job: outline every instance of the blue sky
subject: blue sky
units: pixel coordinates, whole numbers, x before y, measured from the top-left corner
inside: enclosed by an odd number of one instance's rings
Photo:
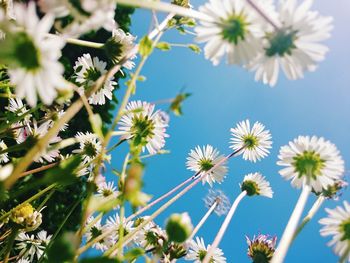
[[[147,167],[145,173],[145,192],[157,197],[191,175],[185,168],[185,161],[189,150],[197,145],[211,144],[216,147],[224,154],[229,153],[230,128],[235,126],[237,122],[249,118],[252,122],[260,121],[271,131],[273,138],[273,148],[269,157],[255,164],[245,161],[240,157],[232,159],[229,163],[229,174],[223,184],[214,187],[224,190],[232,201],[239,193],[239,184],[246,173],[260,171],[270,182],[275,193],[273,199],[258,197],[244,199],[237,211],[220,246],[223,250],[228,262],[247,262],[245,235],[251,236],[258,233],[281,235],[300,192],[292,187],[278,173],[279,168],[276,164],[277,156],[280,147],[299,135],[312,135],[323,136],[335,143],[341,152],[346,164],[350,161],[350,122],[348,114],[350,109],[349,75],[350,63],[349,38],[350,32],[348,12],[350,5],[348,0],[331,1],[327,0],[318,0],[314,5],[314,9],[325,15],[333,15],[335,28],[332,34],[332,38],[327,41],[330,51],[315,73],[306,73],[304,80],[290,81],[281,76],[276,87],[272,88],[255,82],[253,74],[237,67],[224,64],[214,67],[202,54],[198,55],[184,48],[174,48],[169,52],[155,51],[141,73],[147,77],[147,81],[138,85],[135,98],[153,102],[174,96],[182,88],[193,94],[184,105],[184,117],[172,117],[168,131],[170,135],[165,148],[171,151],[170,155],[157,156],[147,160]],[[319,235],[320,226],[317,221],[325,216],[324,207],[334,207],[341,202],[327,201],[311,223],[305,229],[292,246],[285,262],[336,262],[337,258],[326,244],[328,240]],[[188,211],[195,225],[206,212],[202,199],[206,194],[209,187],[199,185],[171,207],[155,221],[163,227],[165,219],[172,213]],[[140,37],[149,30],[150,12],[142,10],[136,12],[133,18],[132,33]],[[207,222],[198,234],[208,243],[212,242],[224,218],[213,215]],[[175,43],[188,43],[192,41],[192,37],[185,37],[175,32],[167,32],[163,40]],[[113,153],[114,163],[119,163],[127,148],[123,147]],[[350,190],[347,190],[341,199],[350,199]],[[315,197],[311,196],[306,208],[310,208]],[[203,1],[191,1],[194,7],[201,5]]]

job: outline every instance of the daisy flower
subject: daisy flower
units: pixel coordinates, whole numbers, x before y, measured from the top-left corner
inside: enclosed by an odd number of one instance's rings
[[[65,70],[58,60],[61,55],[61,50],[64,46],[64,42],[60,38],[47,36],[53,24],[54,20],[53,16],[49,14],[45,16],[40,20],[37,15],[35,2],[31,1],[28,5],[20,4],[15,4],[14,9],[16,20],[10,21],[16,25],[9,25],[9,22],[4,21],[0,21],[0,25],[6,33],[6,37],[2,44],[1,52],[9,67],[8,72],[11,82],[15,87],[17,97],[22,98],[26,98],[27,103],[32,107],[36,105],[38,95],[44,104],[50,105],[56,97],[58,89],[67,87],[65,81],[62,75]]]
[[[186,165],[188,170],[196,172],[199,176],[203,176],[203,181],[202,179],[203,185],[206,181],[211,187],[215,182],[221,183],[226,176],[228,169],[226,165],[226,160],[221,164],[219,165],[209,173],[206,173],[210,170],[218,163],[222,161],[225,157],[222,155],[220,155],[218,150],[214,148],[210,145],[207,145],[202,147],[198,146],[193,150],[191,150],[187,159]]]
[[[324,226],[320,231],[321,236],[332,236],[332,240],[327,244],[330,246],[334,246],[334,252],[341,257],[350,262],[350,204],[346,201],[344,201],[343,206],[344,207],[338,206],[334,209],[330,209],[326,208],[326,212],[328,213],[328,217],[322,219],[318,222]]]
[[[20,116],[24,114],[28,111],[26,107],[26,106],[21,99],[17,98],[10,98],[9,101],[9,105],[6,107],[5,108],[9,111],[14,113],[18,116]],[[25,117],[25,120],[27,120],[30,118],[31,114],[27,114]]]
[[[125,110],[126,112],[121,118],[119,125],[119,133],[123,138],[128,139],[136,146],[141,146],[143,152],[146,148],[150,154],[156,154],[159,150],[163,148],[165,144],[165,137],[169,137],[166,133],[166,127],[168,127],[168,124],[164,122],[160,111],[154,111],[154,105],[147,102],[136,101],[132,101],[128,103]]]
[[[264,235],[260,234],[257,236],[254,235],[253,239],[251,239],[247,236],[246,235],[246,239],[248,246],[248,250],[247,254],[252,260],[252,262],[256,262],[267,263],[271,260],[275,251],[276,241],[277,243],[277,238],[276,236],[271,238],[270,237],[269,235]]]
[[[265,157],[269,154],[269,150],[272,144],[271,137],[269,130],[265,130],[265,126],[259,122],[255,122],[252,128],[250,128],[250,121],[248,120],[239,122],[236,127],[230,130],[232,134],[231,143],[232,145],[229,147],[236,151],[240,150],[238,154],[243,154],[243,159],[255,162]]]
[[[9,160],[7,151],[6,153],[0,154],[0,163],[7,163]],[[0,151],[6,150],[7,148],[7,146],[3,140],[0,140]]]
[[[74,68],[75,72],[75,76],[74,77],[76,82],[80,85],[79,92],[83,95],[85,90],[89,88],[103,75],[107,72],[106,67],[107,63],[98,59],[98,57],[91,58],[90,54],[85,54],[81,57],[79,57],[75,64]],[[111,77],[104,82],[103,87],[99,90],[91,95],[88,99],[89,103],[95,105],[102,105],[106,103],[106,98],[111,100],[113,95],[112,91],[114,90],[114,86],[117,85],[117,82],[113,81],[114,77]]]
[[[196,239],[195,240],[191,240],[188,245],[188,251],[186,255],[185,260],[192,261],[196,263],[201,263],[205,257],[207,253],[210,248],[209,244],[206,248],[203,238],[196,237]],[[221,249],[217,248],[214,251],[212,256],[210,260],[211,263],[226,263],[226,259]]]
[[[101,225],[101,219],[98,219],[93,225],[88,228],[85,234],[85,237],[87,241],[88,242],[98,237],[103,234],[106,230],[106,227]],[[105,238],[97,242],[96,242],[91,246],[94,248],[103,252],[113,245],[113,244],[110,239],[106,238]],[[93,216],[90,216],[86,222],[86,226],[90,225],[95,219]]]
[[[265,37],[264,46],[264,52],[261,53],[256,60],[252,62],[250,68],[256,71],[255,79],[260,80],[273,87],[277,82],[280,66],[288,79],[296,80],[303,77],[305,71],[312,71],[316,69],[318,63],[323,60],[328,50],[327,46],[318,43],[328,38],[332,29],[332,17],[327,17],[321,16],[318,12],[310,10],[313,0],[303,1],[299,6],[297,0],[281,0],[279,8],[279,19],[282,26],[277,30],[273,31],[269,30]]]
[[[34,262],[33,261],[35,257],[38,259],[42,256],[47,246],[51,239],[52,235],[47,235],[46,231],[43,230],[38,233],[37,233],[36,237],[33,235],[29,235],[22,232],[16,237],[16,241],[18,242],[16,245],[16,250],[20,250],[19,255],[19,257],[28,258],[29,256],[30,262]]]
[[[246,191],[248,196],[258,195],[265,196],[271,198],[273,197],[273,192],[270,186],[270,183],[261,174],[256,172],[257,173],[251,173],[245,176],[241,185],[240,186],[242,191]]]
[[[77,153],[82,154],[83,162],[85,164],[89,163],[95,159],[101,151],[102,147],[101,143],[97,135],[94,134],[89,132],[84,133],[80,132],[79,131],[75,137],[78,141],[80,144],[80,149],[73,150],[73,153]]]
[[[115,196],[116,197],[118,196],[118,192],[116,186],[114,186],[114,182],[103,182],[97,185],[97,195],[103,197]]]
[[[104,48],[109,58],[116,64],[120,63],[120,62],[123,58],[128,57],[131,52],[132,48],[133,50],[135,46],[134,40],[135,42],[136,37],[135,37],[129,33],[125,33],[122,29],[118,28],[119,29],[113,29],[112,33],[112,37],[105,43]],[[122,66],[130,70],[134,68],[135,64],[132,60],[136,58],[136,55],[131,56],[126,62],[124,62]]]
[[[216,201],[217,204],[214,210],[215,213],[219,216],[227,214],[231,206],[229,198],[227,197],[223,191],[219,190],[214,190],[210,189],[208,194],[207,195],[204,199],[205,206],[209,209]]]
[[[107,231],[111,229],[114,229],[113,233],[107,238],[114,244],[118,241],[119,237],[119,229],[121,224],[122,224],[124,231],[124,236],[133,231],[134,229],[134,221],[127,221],[126,223],[126,218],[122,218],[124,219],[122,221],[118,214],[117,212],[114,216],[112,216],[108,217],[105,227],[106,227]]]
[[[208,21],[200,21],[200,25],[194,27],[197,34],[196,41],[201,43],[206,42],[204,49],[205,57],[213,62],[214,65],[218,65],[223,56],[227,54],[227,61],[231,64],[246,64],[256,57],[263,49],[262,38],[264,35],[264,30],[269,26],[259,14],[244,0],[211,0],[199,9],[202,13],[208,16]],[[268,0],[264,1],[258,0],[256,2],[265,13],[269,16],[275,16],[272,1]]]
[[[314,136],[311,137],[307,136],[299,136],[287,145],[281,147],[278,158],[279,158],[278,165],[286,167],[279,171],[280,175],[288,180],[291,180],[291,183],[294,187],[301,188],[305,183],[311,187],[313,191],[320,192],[336,182],[343,177],[344,169],[344,162],[340,154],[335,145],[321,137],[321,138]]]

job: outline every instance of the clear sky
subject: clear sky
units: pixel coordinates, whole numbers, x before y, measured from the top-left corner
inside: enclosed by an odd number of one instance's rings
[[[184,48],[174,48],[169,52],[156,51],[147,63],[142,73],[147,77],[147,81],[138,85],[136,98],[153,102],[174,96],[182,88],[193,94],[184,105],[184,116],[179,118],[172,116],[168,132],[170,135],[165,148],[171,150],[171,154],[155,157],[148,160],[145,175],[145,192],[157,197],[192,174],[185,167],[185,161],[189,150],[197,145],[211,144],[225,154],[230,152],[229,147],[230,129],[239,121],[249,118],[252,122],[260,121],[271,131],[273,138],[273,148],[269,157],[255,164],[245,161],[240,157],[229,161],[229,175],[222,185],[214,186],[225,191],[232,201],[240,192],[238,184],[242,181],[244,175],[250,172],[260,171],[270,182],[275,193],[273,199],[258,197],[246,198],[240,205],[220,246],[223,250],[228,262],[247,262],[245,235],[251,236],[260,232],[264,234],[281,235],[300,192],[294,188],[278,174],[279,168],[276,164],[277,156],[280,147],[299,135],[312,135],[323,136],[336,144],[347,164],[350,160],[350,121],[349,117],[350,103],[350,59],[349,38],[350,34],[349,19],[350,2],[346,0],[331,1],[327,0],[317,0],[313,7],[325,15],[333,15],[335,28],[332,34],[332,38],[327,41],[330,51],[315,73],[306,73],[304,80],[288,81],[282,76],[274,89],[255,82],[253,74],[238,67],[222,64],[216,67],[204,58],[203,54],[198,55]],[[326,215],[324,211],[325,206],[332,208],[341,202],[328,201],[297,239],[287,255],[286,263],[336,262],[337,258],[326,244],[329,239],[320,236],[318,220]],[[207,194],[208,186],[199,185],[171,207],[155,221],[163,227],[166,218],[170,213],[188,211],[195,225],[206,212],[202,198]],[[136,12],[133,18],[132,33],[140,37],[148,31],[151,12],[142,10]],[[217,232],[224,218],[213,215],[199,232],[199,236],[203,236],[207,244],[211,243]],[[189,43],[192,38],[183,36],[175,32],[167,32],[163,39],[173,43]],[[114,165],[123,157],[125,148],[121,148],[114,153]],[[350,199],[350,189],[344,192],[342,199]],[[316,197],[311,196],[306,208],[310,208]],[[192,1],[193,6],[197,7],[202,4],[202,0]]]

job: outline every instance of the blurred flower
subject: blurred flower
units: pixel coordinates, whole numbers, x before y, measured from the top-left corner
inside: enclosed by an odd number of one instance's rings
[[[335,145],[321,137],[321,138],[314,136],[311,137],[307,136],[299,136],[287,145],[281,147],[278,158],[279,158],[278,165],[286,167],[278,172],[286,179],[291,180],[291,184],[295,187],[300,188],[305,184],[309,185],[316,192],[320,192],[330,186],[335,184],[343,176],[344,168],[344,162],[340,154]]]
[[[119,232],[121,223],[124,231],[124,236],[125,236],[134,230],[134,221],[126,221],[126,218],[121,219],[118,214],[117,212],[114,216],[109,216],[108,218],[105,226],[107,231],[114,229],[114,230],[110,236],[108,236],[109,241],[114,244],[118,241],[119,237]]]
[[[101,223],[101,219],[96,220],[93,216],[90,216],[86,222],[86,226],[90,226],[86,229],[85,237],[87,241],[88,242],[98,237],[103,234],[106,230],[106,227],[102,226]],[[92,247],[103,252],[113,245],[112,240],[107,237],[95,243],[92,246]],[[91,223],[95,220],[93,224]]]
[[[30,262],[34,262],[33,261],[35,257],[38,259],[42,256],[48,243],[50,242],[52,235],[47,235],[46,231],[43,230],[38,233],[37,232],[36,238],[34,235],[30,235],[30,236],[22,232],[16,237],[16,241],[19,241],[16,245],[16,250],[20,250],[19,255],[19,257],[25,258],[29,257]]]
[[[90,54],[85,54],[81,57],[79,57],[75,64],[74,68],[75,72],[75,80],[78,84],[82,85],[79,89],[79,93],[84,94],[85,90],[92,87],[95,82],[103,75],[107,72],[106,67],[107,63],[102,61],[98,59],[98,57],[91,58]],[[117,85],[117,82],[113,81],[114,77],[111,77],[104,82],[103,86],[97,91],[90,96],[88,98],[89,103],[95,105],[104,105],[107,97],[111,101],[113,94],[114,86]]]
[[[231,206],[229,198],[227,197],[223,191],[219,190],[214,190],[210,189],[208,194],[207,195],[204,199],[205,205],[208,209],[215,203],[217,204],[214,210],[215,213],[219,216],[227,214]]]
[[[241,188],[242,191],[246,191],[248,196],[258,195],[265,196],[271,198],[273,197],[273,192],[270,186],[270,184],[261,174],[256,172],[257,173],[251,173],[245,176],[243,181],[241,185],[240,184]]]
[[[135,37],[129,33],[125,33],[122,29],[118,28],[119,29],[113,29],[112,34],[112,38],[108,39],[104,46],[104,48],[106,52],[108,57],[116,64],[121,63],[122,59],[129,58],[121,65],[129,70],[130,70],[134,68],[135,64],[132,60],[136,58],[136,55],[129,57],[132,50],[133,48],[134,50],[135,45],[134,40],[135,42],[136,37]]]
[[[191,150],[187,159],[186,165],[188,170],[196,172],[199,176],[203,176],[203,181],[202,179],[203,185],[206,181],[211,187],[215,182],[221,183],[224,179],[227,173],[228,168],[225,165],[226,161],[219,165],[209,173],[206,173],[210,170],[218,163],[222,161],[225,157],[223,155],[219,155],[219,151],[210,145],[207,145],[202,147],[198,146],[193,150]]]
[[[114,182],[103,182],[97,185],[97,192],[99,196],[104,197],[108,197],[113,195],[113,196],[117,197],[118,193],[117,189],[114,185]]]
[[[94,134],[89,132],[84,133],[80,132],[79,131],[75,137],[78,141],[80,144],[80,149],[73,150],[73,153],[77,153],[82,154],[83,162],[85,164],[89,163],[95,159],[101,151],[102,146],[100,141],[98,137]]]
[[[201,263],[205,257],[211,246],[209,244],[206,248],[203,238],[196,237],[196,239],[195,240],[191,240],[188,245],[188,251],[186,256],[185,259],[186,260],[190,261],[191,260],[196,263]],[[210,260],[211,263],[226,263],[226,259],[221,249],[217,248],[214,251],[212,256]]]
[[[248,246],[248,255],[252,260],[253,263],[269,263],[272,258],[275,251],[275,249],[277,238],[276,236],[271,238],[270,239],[269,235],[265,235],[259,234],[258,236],[254,236],[252,240],[247,236],[246,235],[246,239]]]
[[[214,65],[218,65],[222,57],[226,54],[228,63],[233,64],[246,64],[256,57],[262,50],[262,39],[264,32],[269,26],[259,14],[244,0],[229,0],[225,1],[217,0],[211,0],[199,9],[201,12],[209,17],[210,21],[200,21],[201,24],[195,28],[197,35],[196,41],[201,42],[206,42],[204,50],[206,58],[211,60]],[[259,0],[255,1],[268,16],[275,16],[272,1],[268,0]]]
[[[6,151],[5,153],[1,154],[0,155],[0,163],[5,163],[9,161],[8,154]],[[7,146],[4,141],[0,139],[0,151],[6,150],[7,148]]]
[[[334,209],[330,209],[326,208],[326,212],[328,213],[328,217],[324,218],[319,221],[320,224],[324,225],[320,232],[322,236],[332,236],[332,240],[327,244],[330,246],[334,246],[334,251],[337,255],[341,257],[345,256],[344,259],[350,262],[350,204],[346,201],[344,201],[343,206],[344,207],[338,206]]]
[[[169,136],[165,133],[166,131],[167,123],[165,123],[160,115],[161,111],[154,112],[154,105],[146,102],[136,101],[130,101],[126,107],[126,112],[121,118],[119,125],[119,131],[122,136],[127,139],[132,140],[133,146],[141,146],[143,152],[146,147],[150,154],[156,154],[160,149],[164,147],[165,143],[165,137]]]
[[[193,226],[191,222],[191,218],[189,216],[187,212],[180,214],[175,213],[171,215],[168,219],[166,225],[166,232],[170,241],[173,241],[177,243],[181,243],[185,241],[191,235],[193,228]]]
[[[269,130],[265,130],[265,126],[256,121],[251,129],[249,120],[239,122],[236,127],[231,129],[232,136],[231,141],[232,145],[229,147],[236,151],[242,149],[238,154],[243,154],[243,159],[255,162],[265,157],[269,154],[269,150],[272,144],[271,137]]]
[[[10,77],[11,83],[15,86],[16,94],[19,98],[26,98],[27,103],[32,107],[37,104],[37,94],[45,105],[51,105],[57,94],[56,89],[67,87],[62,76],[64,69],[58,60],[61,55],[61,49],[65,44],[59,37],[48,37],[47,34],[50,31],[54,21],[53,16],[49,14],[44,16],[40,21],[36,13],[36,4],[30,1],[28,5],[15,3],[14,9],[16,20],[11,21],[16,25],[9,24],[7,21],[0,21],[0,25],[6,34],[6,38],[2,41],[0,55],[2,61],[8,63],[9,68],[8,73]]]
[[[302,78],[306,70],[311,71],[315,70],[318,62],[322,61],[328,49],[326,46],[320,44],[319,42],[323,41],[329,37],[332,27],[332,17],[326,17],[320,16],[318,12],[310,10],[313,0],[304,1],[299,5],[297,0],[281,0],[279,7],[279,19],[282,26],[277,30],[271,31],[270,29],[266,34],[264,44],[264,52],[259,55],[257,59],[252,62],[250,68],[256,71],[255,80],[261,80],[266,84],[273,86],[277,83],[280,66],[288,79],[297,79]]]

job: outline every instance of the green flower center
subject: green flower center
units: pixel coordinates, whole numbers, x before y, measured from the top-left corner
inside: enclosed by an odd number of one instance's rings
[[[84,78],[87,79],[87,83],[89,86],[91,82],[92,83],[96,82],[99,78],[100,76],[101,78],[101,72],[96,69],[97,68],[91,67],[89,68],[88,68],[84,74]]]
[[[315,179],[316,177],[317,176],[321,174],[321,170],[323,169],[325,165],[325,161],[321,159],[319,154],[313,151],[309,152],[305,151],[301,154],[300,154],[293,158],[294,160],[293,165],[295,168],[295,172],[297,172],[299,177],[300,178],[305,175],[307,176]]]
[[[244,135],[243,140],[244,144],[247,149],[251,150],[255,148],[257,145],[258,147],[258,142],[259,142],[257,137],[250,134],[249,134],[245,136]]]
[[[21,67],[22,67],[28,70],[35,70],[39,68],[40,68],[40,53],[36,47],[32,39],[27,34],[23,32],[16,35],[14,51],[14,55],[15,57],[18,61]]]
[[[198,257],[200,260],[202,262],[207,254],[207,251],[205,250],[199,250],[198,253]],[[212,263],[214,263],[214,261],[212,257],[209,262]]]
[[[294,43],[296,39],[296,35],[297,31],[293,31],[288,29],[280,29],[275,32],[268,35],[267,38],[270,43],[270,47],[265,50],[267,57],[271,57],[276,55],[283,56],[286,54],[291,54],[292,50],[296,47]]]
[[[222,29],[221,33],[223,38],[224,39],[231,43],[236,44],[241,40],[244,40],[247,29],[248,22],[247,24],[246,19],[246,17],[242,14],[238,14],[240,15],[232,15],[228,18],[226,20],[222,20],[220,25]]]
[[[203,159],[199,161],[200,170],[203,171],[208,171],[215,165],[212,162],[212,160],[208,159]]]
[[[350,241],[350,219],[348,219],[348,220],[342,223],[341,226],[341,231],[343,234],[342,238],[340,239],[343,241],[348,240],[346,241]]]
[[[90,231],[91,235],[91,240],[101,235],[102,233],[101,229],[97,228],[98,227],[93,226]]]
[[[107,55],[114,63],[118,63],[120,60],[123,53],[123,45],[119,42],[118,42],[112,37],[109,39],[108,39],[104,46],[104,49]]]
[[[154,131],[155,127],[153,120],[149,119],[149,116],[143,116],[141,113],[139,116],[135,115],[132,121],[133,124],[131,128],[131,132],[133,135],[133,139],[135,146],[140,145],[145,146],[148,142],[148,138],[152,137],[154,135]]]
[[[84,149],[83,149],[85,154],[90,157],[92,158],[96,156],[97,155],[97,151],[96,148],[94,144],[90,142],[86,142],[84,145]]]
[[[249,180],[247,180],[242,183],[241,188],[242,191],[246,191],[248,196],[259,195],[259,188],[256,182]]]
[[[113,194],[113,193],[114,192],[109,189],[103,189],[102,194],[104,197],[107,197]]]

